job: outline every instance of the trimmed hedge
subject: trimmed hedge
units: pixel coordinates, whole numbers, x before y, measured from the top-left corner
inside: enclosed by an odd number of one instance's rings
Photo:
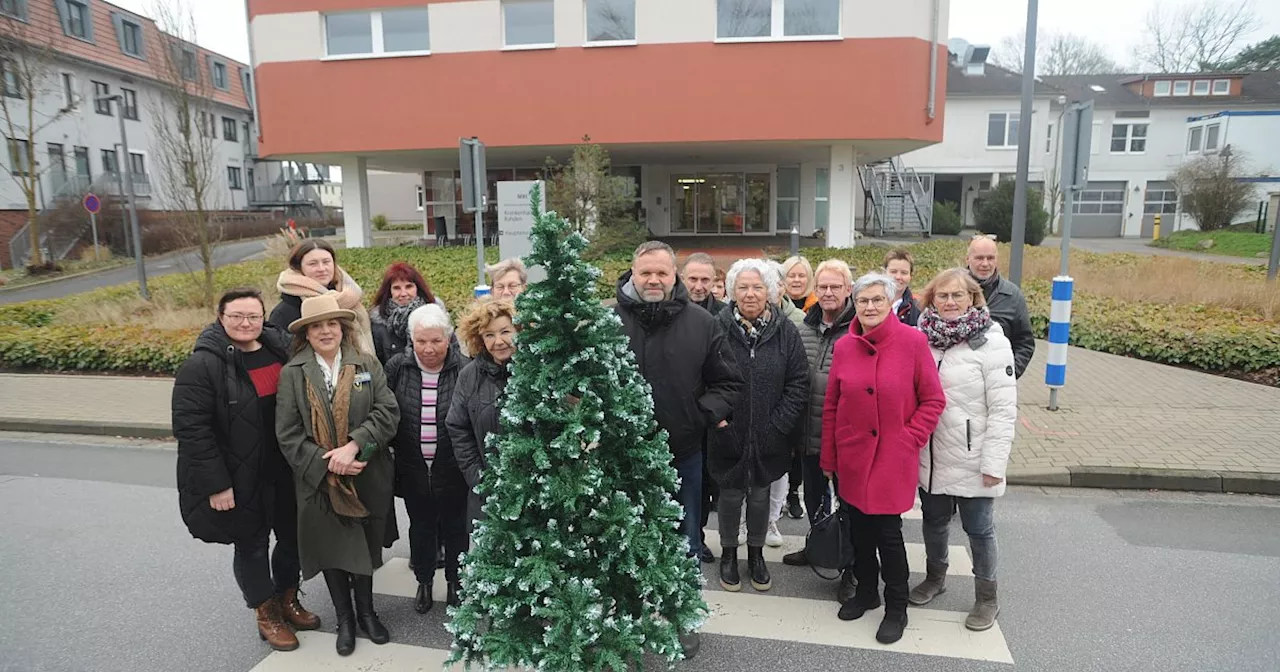
[[[1264,319],[1214,307],[1138,303],[1077,291],[1073,303],[1072,344],[1088,349],[1220,373],[1249,372],[1280,367],[1280,325]],[[113,326],[75,323],[77,310],[91,304],[132,300],[136,293],[129,284],[60,299],[0,306],[0,367],[172,374],[188,355],[198,330],[159,330],[142,326]],[[476,270],[475,248],[377,248],[339,251],[339,262],[372,297],[385,267],[395,260],[415,264],[455,314],[471,301]],[[933,241],[910,247],[916,262],[915,285],[921,286],[938,271],[958,265],[965,251],[962,241]],[[280,263],[269,260],[227,266],[216,273],[219,288],[241,285],[259,286],[272,295]],[[810,248],[804,251],[812,261],[840,257],[861,273],[879,267],[888,248],[865,244],[854,249]],[[177,306],[195,305],[199,292],[194,280],[182,273],[156,279],[151,286],[158,300]],[[1048,330],[1050,283],[1031,278],[1024,283],[1034,329],[1042,339]],[[617,277],[630,266],[627,256],[611,256],[596,263],[603,271],[597,285],[597,298],[612,298]],[[1096,260],[1101,264],[1124,263],[1111,254]],[[488,261],[496,261],[496,250],[489,250]]]

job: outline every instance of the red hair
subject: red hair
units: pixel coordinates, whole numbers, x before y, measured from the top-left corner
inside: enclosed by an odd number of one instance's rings
[[[397,262],[389,266],[385,273],[380,286],[374,297],[373,305],[381,308],[391,301],[391,287],[393,283],[406,281],[414,284],[417,288],[418,295],[426,304],[435,303],[436,299],[425,279],[417,269],[405,262]]]

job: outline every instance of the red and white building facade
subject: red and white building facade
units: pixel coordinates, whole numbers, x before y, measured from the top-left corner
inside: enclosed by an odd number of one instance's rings
[[[771,234],[822,229],[831,245],[851,246],[864,201],[857,166],[942,141],[949,0],[502,0],[247,0],[261,156],[341,166],[347,239],[351,246],[371,245],[368,170],[421,174],[426,221],[445,221],[451,235],[474,230],[472,217],[461,213],[457,181],[459,137],[476,136],[486,143],[491,196],[497,181],[536,178],[547,157],[563,160],[585,136],[609,149],[616,172],[633,177],[640,216],[655,236]]]

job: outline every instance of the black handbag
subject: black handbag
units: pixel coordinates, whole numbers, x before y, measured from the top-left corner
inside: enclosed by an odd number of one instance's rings
[[[853,561],[853,545],[850,537],[847,519],[848,515],[842,507],[836,506],[835,511],[818,519],[811,527],[806,537],[805,552],[809,565],[818,576],[824,579],[833,581],[840,578],[841,571]],[[821,570],[829,570],[835,573],[829,577]]]

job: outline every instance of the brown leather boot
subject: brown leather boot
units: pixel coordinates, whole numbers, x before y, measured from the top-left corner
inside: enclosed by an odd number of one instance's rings
[[[321,621],[317,615],[306,610],[300,603],[298,599],[299,589],[295,587],[283,592],[278,598],[284,619],[297,630],[313,630],[320,627]]]
[[[279,602],[277,597],[272,597],[264,602],[255,609],[259,634],[261,639],[267,642],[275,651],[291,651],[298,648],[299,642],[296,636],[283,619]]]

